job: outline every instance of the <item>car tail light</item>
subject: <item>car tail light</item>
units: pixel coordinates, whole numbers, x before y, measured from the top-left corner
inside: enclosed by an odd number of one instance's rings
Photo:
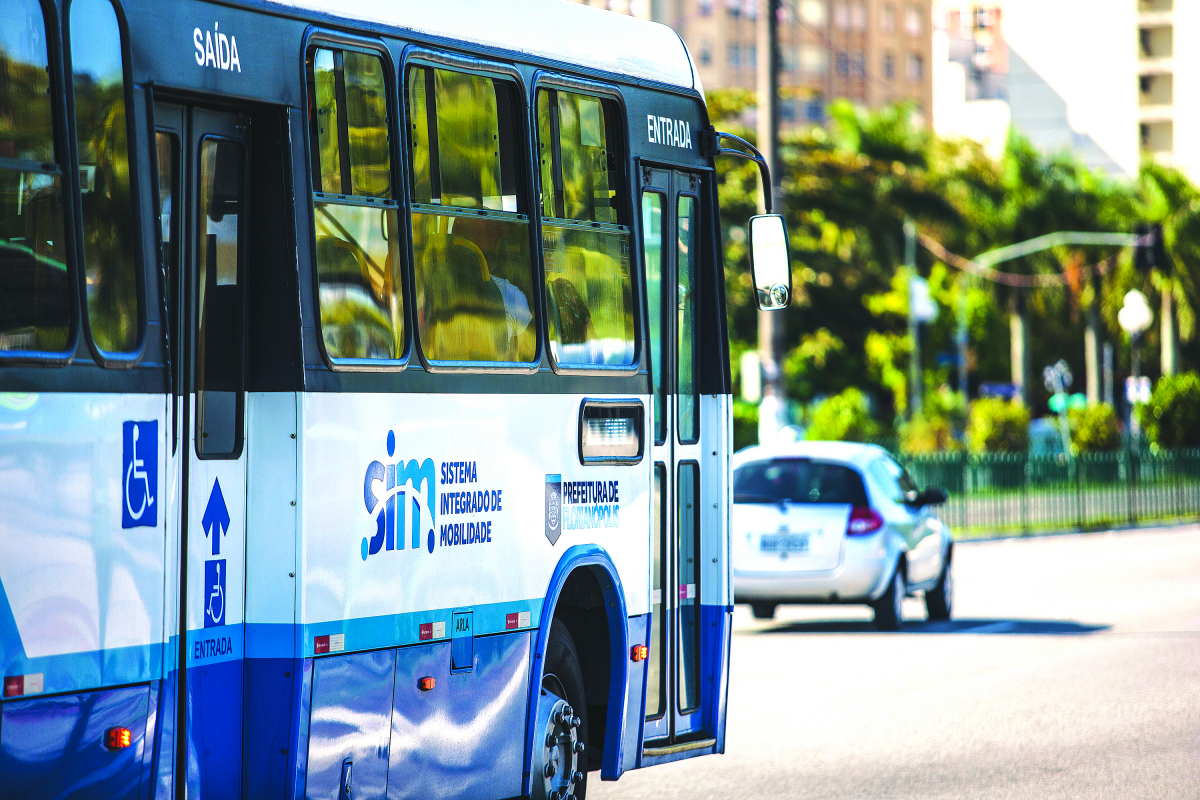
[[[864,535],[875,532],[883,526],[883,519],[877,512],[868,507],[857,506],[852,508],[846,530],[846,536]]]

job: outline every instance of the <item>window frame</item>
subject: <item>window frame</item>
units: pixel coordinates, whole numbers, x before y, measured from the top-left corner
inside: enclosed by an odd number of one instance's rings
[[[521,71],[513,65],[431,49],[417,45],[409,45],[404,48],[398,65],[396,87],[400,97],[399,114],[394,124],[404,126],[396,144],[400,151],[401,184],[398,193],[402,195],[402,227],[407,226],[405,253],[408,259],[406,279],[413,300],[406,309],[406,316],[411,320],[410,361],[414,355],[428,373],[452,374],[456,373],[535,374],[541,369],[548,348],[543,330],[545,323],[545,305],[539,287],[544,278],[541,263],[540,226],[537,213],[540,196],[535,196],[534,164],[532,147],[533,135],[529,127],[531,116],[531,93]],[[478,361],[445,361],[428,359],[421,346],[416,304],[416,265],[411,232],[413,212],[434,211],[439,214],[515,221],[522,218],[528,225],[530,264],[534,292],[530,305],[534,318],[529,324],[534,330],[535,352],[530,362]],[[513,93],[514,108],[512,118],[517,129],[513,131],[517,208],[524,202],[526,211],[510,212],[421,204],[413,202],[413,183],[408,132],[410,110],[407,98],[407,72],[412,67],[438,69],[462,73],[507,83]]]
[[[127,353],[103,351],[95,342],[86,306],[86,273],[81,189],[78,181],[79,163],[72,61],[70,16],[75,0],[68,0],[62,11],[62,45],[63,87],[66,104],[67,123],[63,126],[68,140],[71,175],[64,184],[64,189],[69,186],[71,217],[63,222],[71,223],[67,237],[74,246],[74,252],[69,254],[75,268],[76,300],[80,332],[95,362],[103,369],[133,369],[139,365],[146,352],[148,325],[147,278],[144,267],[147,256],[144,245],[142,189],[143,171],[138,168],[143,157],[133,98],[132,59],[128,21],[122,4],[116,0],[105,0],[113,9],[118,25],[122,63],[122,80],[126,113],[127,157],[130,163],[129,175],[132,224],[132,243],[137,305],[138,332],[133,349]]]
[[[67,60],[67,46],[64,39],[65,27],[58,15],[58,9],[48,0],[34,0],[41,11],[46,44],[49,75],[52,141],[55,153],[55,163],[25,161],[21,159],[3,159],[14,167],[19,165],[40,166],[39,173],[59,175],[62,196],[63,242],[67,272],[68,321],[67,344],[61,351],[15,350],[0,350],[0,368],[28,365],[61,367],[71,364],[79,351],[82,313],[78,277],[81,251],[77,249],[76,230],[77,164],[74,154],[74,136],[68,128],[74,120],[73,102],[67,98],[69,67]],[[46,166],[53,166],[58,172],[46,170]]]
[[[326,366],[334,372],[401,372],[413,362],[415,315],[409,309],[414,295],[410,276],[412,260],[410,232],[404,222],[409,205],[399,186],[402,173],[398,170],[400,150],[397,133],[397,122],[402,109],[398,100],[395,65],[388,47],[379,39],[324,29],[309,29],[301,46],[302,95],[304,122],[305,168],[308,175],[308,237],[310,250],[312,298],[318,350]],[[400,358],[390,359],[332,357],[327,351],[321,326],[320,281],[316,249],[316,204],[324,200],[342,205],[397,210],[400,256],[409,260],[400,265],[398,279],[403,305],[404,342]],[[392,196],[390,200],[347,194],[322,192],[315,188],[319,179],[313,170],[318,146],[312,136],[309,59],[311,53],[320,48],[355,52],[380,57],[384,74],[388,133],[389,172]]]
[[[642,369],[643,338],[646,330],[641,268],[641,237],[633,224],[635,213],[633,196],[640,193],[634,187],[629,166],[631,149],[628,137],[628,112],[623,93],[614,86],[571,77],[556,72],[538,71],[533,79],[531,96],[535,101],[529,105],[530,150],[536,157],[538,140],[537,93],[542,90],[561,91],[593,97],[601,101],[611,101],[614,114],[613,130],[605,133],[615,135],[615,140],[608,143],[610,153],[614,154],[618,167],[615,174],[618,197],[617,218],[625,223],[600,223],[545,216],[542,211],[542,178],[540,169],[533,170],[536,203],[539,287],[538,291],[542,306],[547,309],[542,229],[544,223],[549,219],[557,226],[614,232],[622,231],[629,235],[630,256],[631,302],[635,318],[633,359],[629,365],[581,365],[559,364],[550,345],[548,314],[543,313],[542,335],[546,343],[545,351],[552,370],[557,374],[592,376],[637,375]],[[557,139],[553,144],[554,161],[561,181],[561,147]],[[640,196],[635,212],[640,215]],[[557,122],[552,129],[558,131]]]

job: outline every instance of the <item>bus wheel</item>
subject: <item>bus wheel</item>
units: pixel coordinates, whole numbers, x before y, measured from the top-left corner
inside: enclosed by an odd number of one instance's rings
[[[545,655],[545,668],[540,695],[533,781],[533,797],[548,800],[584,800],[586,791],[587,751],[587,705],[579,659],[570,633],[561,621],[555,620],[552,624]]]

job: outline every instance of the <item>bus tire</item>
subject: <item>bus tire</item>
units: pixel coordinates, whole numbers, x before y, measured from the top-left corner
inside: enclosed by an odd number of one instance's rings
[[[564,698],[580,721],[576,728],[576,738],[584,747],[577,759],[577,776],[571,792],[577,800],[584,800],[586,795],[588,752],[588,719],[586,695],[580,662],[574,642],[565,624],[557,618],[552,623],[546,649],[542,688]],[[544,741],[546,732],[539,732],[540,739]]]

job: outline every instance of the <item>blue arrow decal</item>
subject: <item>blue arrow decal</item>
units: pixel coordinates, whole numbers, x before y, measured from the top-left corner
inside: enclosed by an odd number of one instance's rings
[[[214,485],[204,513],[202,519],[202,526],[206,537],[211,537],[212,547],[212,555],[220,555],[220,538],[229,530],[230,518],[218,480],[214,479]]]

